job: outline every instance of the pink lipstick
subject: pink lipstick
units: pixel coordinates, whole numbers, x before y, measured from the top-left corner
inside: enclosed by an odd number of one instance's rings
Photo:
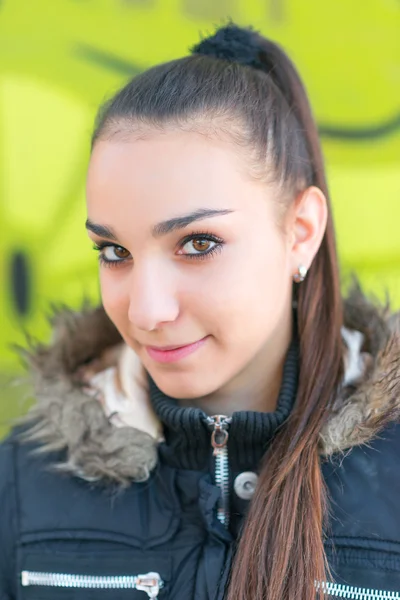
[[[193,353],[203,345],[207,339],[208,335],[200,340],[190,344],[178,347],[168,347],[160,348],[149,346],[145,346],[146,350],[151,358],[156,361],[160,363],[169,363],[178,361]]]

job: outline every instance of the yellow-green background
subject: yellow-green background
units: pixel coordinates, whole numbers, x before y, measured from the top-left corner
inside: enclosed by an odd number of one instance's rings
[[[83,296],[98,299],[96,263],[84,230],[84,182],[92,124],[98,104],[115,91],[129,76],[153,64],[183,55],[188,47],[228,16],[242,25],[252,24],[266,35],[281,42],[296,63],[306,83],[322,136],[337,226],[339,251],[344,269],[356,268],[367,287],[382,297],[386,286],[391,293],[394,305],[400,308],[400,0],[337,0],[325,3],[320,0],[28,0],[1,0],[0,5],[0,347],[0,368],[2,387],[0,402],[0,423],[20,411],[18,390],[10,390],[3,382],[18,371],[18,363],[8,345],[22,342],[24,330],[44,340],[48,334],[45,316],[50,302],[80,305]],[[25,305],[18,308],[12,286],[12,256],[22,256],[26,269],[27,292]]]

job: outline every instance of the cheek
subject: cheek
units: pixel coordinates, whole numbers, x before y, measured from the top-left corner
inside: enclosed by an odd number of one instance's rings
[[[112,321],[116,324],[126,321],[129,307],[129,296],[127,287],[123,277],[121,277],[121,273],[114,272],[112,269],[102,266],[104,267],[100,267],[100,282],[102,302],[105,310]]]
[[[277,299],[282,298],[282,293],[290,284],[290,267],[289,258],[284,244],[280,238],[270,239],[265,242],[249,248],[241,248],[222,265],[218,274],[214,277],[210,292],[216,303],[227,312],[243,309],[249,310],[253,307],[262,307],[272,303]]]
[[[262,248],[257,248],[246,256],[238,258],[230,268],[223,271],[212,292],[215,302],[213,311],[215,322],[219,328],[221,337],[228,338],[232,341],[254,338],[272,332],[289,309],[292,288],[288,256],[282,243],[276,243],[270,248],[266,245]]]

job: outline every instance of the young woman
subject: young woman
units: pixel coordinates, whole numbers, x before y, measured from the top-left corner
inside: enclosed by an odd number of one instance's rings
[[[317,131],[303,87],[294,67],[281,49],[252,30],[229,24],[197,45],[190,56],[154,67],[131,80],[99,113],[87,181],[88,233],[99,253],[102,307],[78,313],[64,311],[55,318],[53,342],[29,353],[37,400],[27,419],[0,447],[0,600],[156,598],[174,600],[309,600],[323,596],[367,600],[400,597],[400,440],[399,429],[400,385],[399,318],[369,303],[358,288],[342,303],[331,211]]]

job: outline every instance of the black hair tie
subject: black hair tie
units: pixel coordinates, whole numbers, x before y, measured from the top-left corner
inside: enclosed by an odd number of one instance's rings
[[[258,43],[257,34],[251,27],[245,28],[240,27],[232,23],[218,29],[214,35],[206,38],[191,48],[191,53],[204,55],[239,63],[248,66],[265,71],[265,53]]]

